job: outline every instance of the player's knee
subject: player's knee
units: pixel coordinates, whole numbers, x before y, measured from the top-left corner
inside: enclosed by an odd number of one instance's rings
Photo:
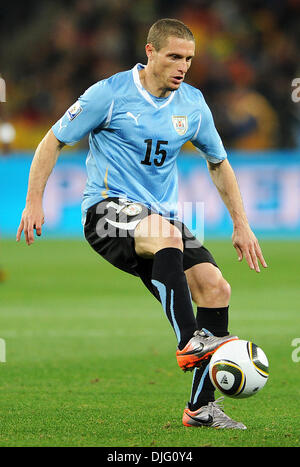
[[[165,248],[175,248],[179,249],[183,252],[183,244],[181,232],[173,225],[169,222],[167,221],[162,224],[157,241],[157,251],[162,249]]]
[[[168,221],[157,215],[151,215],[140,223],[135,232],[135,248],[138,255],[147,257],[148,256],[152,256],[158,251],[164,248],[177,248],[183,250],[183,243],[180,231]]]
[[[228,304],[230,300],[231,294],[231,287],[229,283],[222,277],[219,281],[217,288],[217,293],[220,301],[225,303]]]
[[[166,236],[155,238],[143,239],[142,241],[136,242],[135,248],[138,255],[146,257],[151,257],[159,251],[165,248],[175,248],[179,249],[183,252],[183,242],[181,236],[173,235]]]
[[[208,292],[211,296],[216,302],[221,303],[227,304],[229,302],[231,293],[231,288],[229,283],[222,277],[221,277],[216,280],[216,281],[209,284],[208,287]]]
[[[202,306],[215,308],[216,307],[223,307],[228,305],[230,300],[231,294],[231,287],[229,283],[221,276],[216,275],[215,277],[211,277],[204,281],[201,285],[198,290],[198,294],[195,295],[197,305]]]
[[[182,238],[180,232],[176,229],[169,232],[171,233],[161,237],[159,241],[160,243],[161,248],[168,247],[177,248],[183,250],[183,243]]]
[[[214,283],[210,285],[209,292],[211,299],[214,303],[213,307],[214,306],[226,306],[229,304],[231,293],[231,288],[229,283],[222,277],[221,277]]]

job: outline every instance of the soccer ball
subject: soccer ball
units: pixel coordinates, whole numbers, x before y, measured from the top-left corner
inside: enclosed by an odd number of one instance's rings
[[[209,368],[209,372],[210,378],[213,384],[222,394],[234,398],[246,398],[255,394],[264,387],[268,379],[269,374],[267,358],[263,350],[253,343],[245,340],[235,340],[224,344],[214,353],[210,361]]]

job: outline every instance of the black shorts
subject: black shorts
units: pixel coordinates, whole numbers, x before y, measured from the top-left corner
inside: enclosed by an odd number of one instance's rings
[[[110,197],[90,207],[87,212],[84,229],[85,237],[93,249],[105,259],[116,267],[126,272],[141,278],[144,283],[155,296],[157,296],[156,291],[151,282],[153,259],[146,259],[141,257],[136,254],[135,249],[134,232],[135,228],[142,219],[154,212],[141,203],[132,202],[122,198]],[[217,266],[216,262],[211,254],[188,229],[183,223],[177,220],[168,220],[179,229],[182,235],[183,244],[184,248],[183,253],[183,261],[184,271],[197,264],[207,262]]]

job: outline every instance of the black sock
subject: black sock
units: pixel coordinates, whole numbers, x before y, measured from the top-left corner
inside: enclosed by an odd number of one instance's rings
[[[165,248],[160,250],[154,255],[152,273],[152,283],[158,290],[163,308],[173,328],[177,338],[179,350],[183,349],[197,328],[197,324],[194,313],[189,288],[183,268],[183,254],[181,250],[177,248]]]
[[[191,410],[196,410],[210,402],[215,400],[214,394],[215,389],[209,378],[209,363],[203,363],[201,367],[194,370],[194,374],[192,386],[191,397],[189,405]],[[220,337],[228,335],[228,307],[216,308],[211,308],[197,307],[197,323],[199,329],[203,328],[216,336]]]
[[[225,336],[229,334],[228,329],[228,311],[229,307],[214,308],[197,307],[197,314],[196,318],[199,329],[204,328],[216,336],[221,337]]]

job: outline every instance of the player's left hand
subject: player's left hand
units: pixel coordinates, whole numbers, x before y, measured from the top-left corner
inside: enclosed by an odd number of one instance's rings
[[[237,252],[238,256],[238,260],[241,261],[245,257],[250,269],[260,272],[259,261],[263,267],[266,268],[267,264],[264,258],[258,241],[251,229],[248,225],[242,225],[244,226],[234,227],[232,238],[233,245]]]

